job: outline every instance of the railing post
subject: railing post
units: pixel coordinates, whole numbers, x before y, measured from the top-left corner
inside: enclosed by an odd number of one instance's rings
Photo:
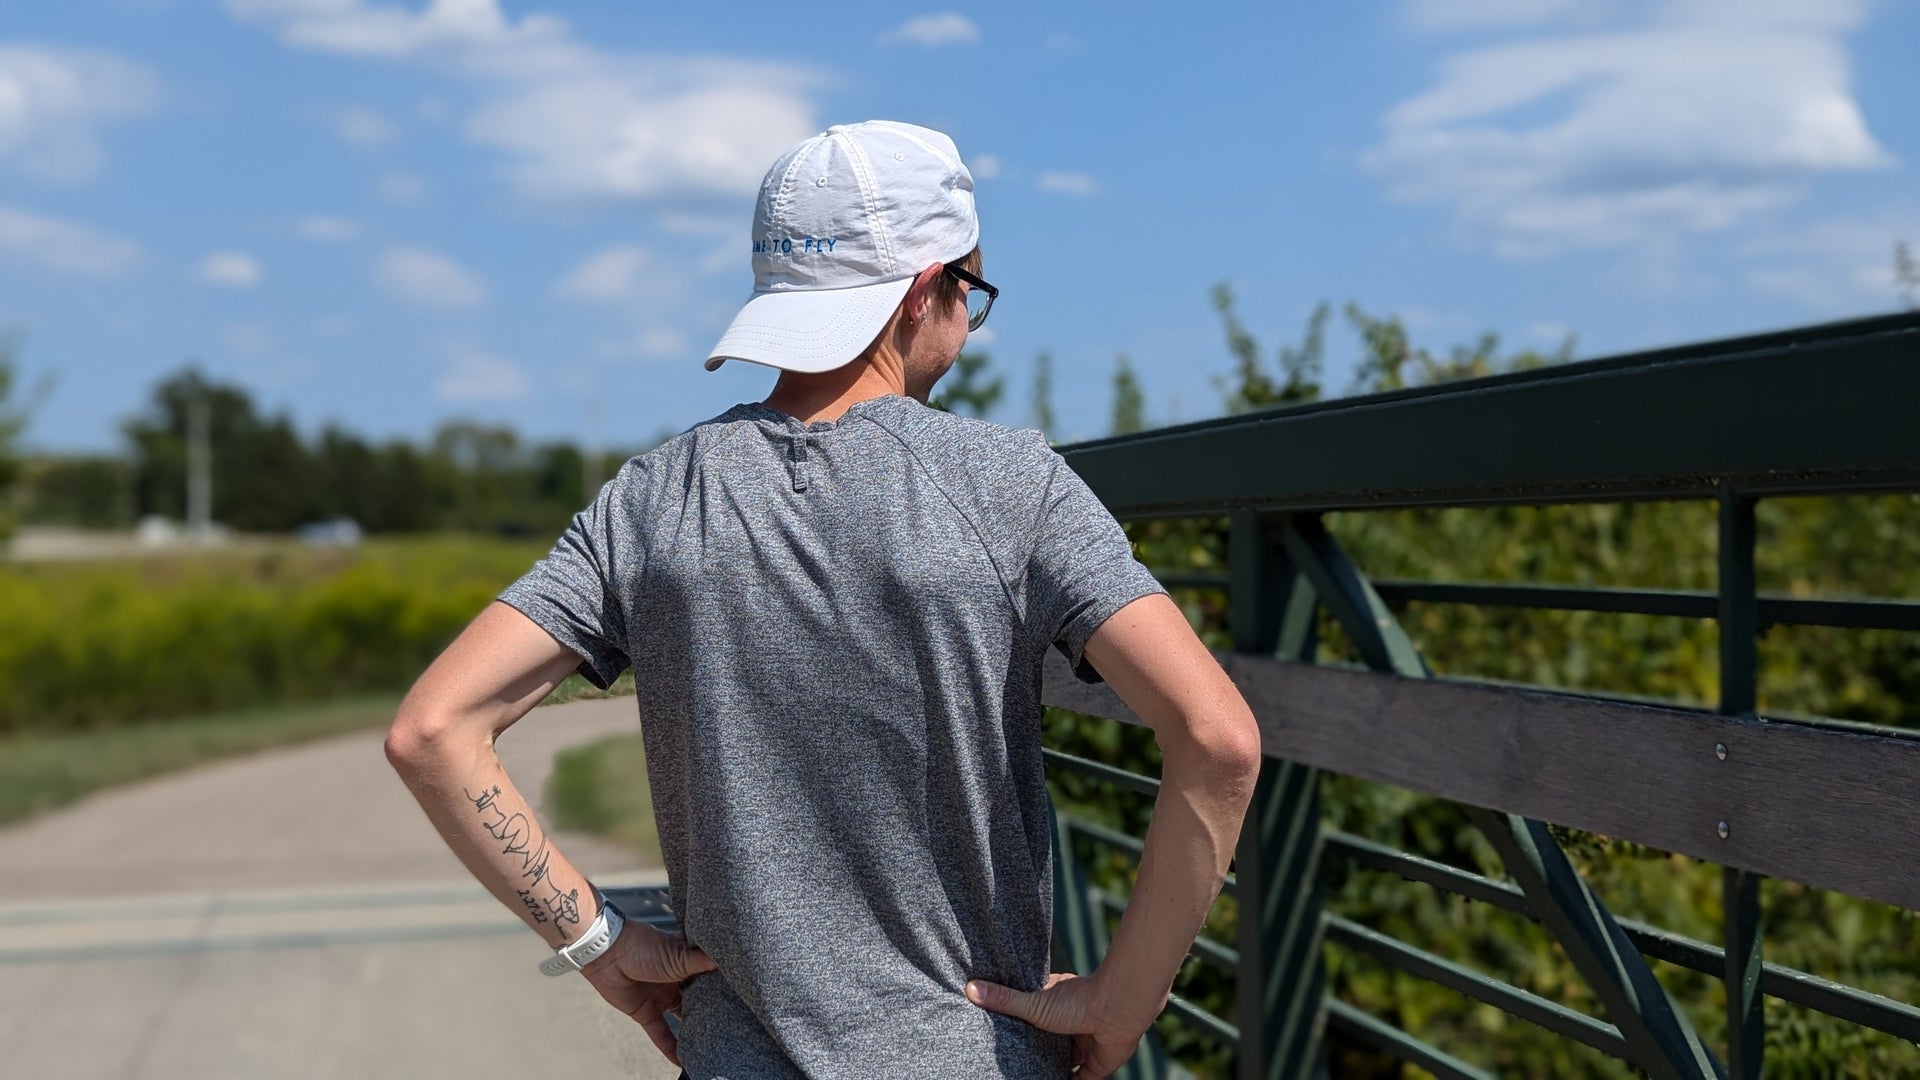
[[[1087,975],[1094,971],[1103,956],[1100,928],[1095,921],[1104,917],[1093,908],[1086,876],[1073,851],[1071,830],[1049,801],[1049,818],[1054,846],[1053,885],[1053,932],[1051,946],[1053,970]]]
[[[1753,717],[1757,710],[1757,603],[1755,573],[1755,500],[1723,486],[1719,495],[1718,569],[1719,711],[1724,715]],[[1755,1080],[1763,1074],[1765,1029],[1764,998],[1759,986],[1763,958],[1759,875],[1733,867],[1724,867],[1722,876],[1728,1044],[1726,1061],[1729,1076],[1738,1080]],[[1741,751],[1740,747],[1723,743],[1714,747],[1715,756],[1724,761]],[[1743,823],[1729,821],[1715,824],[1723,837]]]
[[[1634,1053],[1634,1063],[1655,1078],[1717,1078],[1725,1075],[1722,1066],[1703,1045],[1690,1022],[1675,1006],[1629,938],[1580,876],[1543,822],[1468,806],[1469,817],[1492,844],[1540,919],[1599,997],[1606,1012]],[[1395,617],[1317,517],[1304,517],[1282,534],[1295,564],[1306,573],[1369,667],[1411,678],[1429,677],[1431,673]]]
[[[1318,872],[1322,845],[1318,771],[1302,764],[1265,757],[1236,854],[1239,967],[1238,977],[1239,1077],[1243,1080],[1293,1080],[1326,1075],[1324,1035],[1326,1025],[1323,914]],[[1311,661],[1315,648],[1316,597],[1311,586],[1285,556],[1280,539],[1289,522],[1283,517],[1239,512],[1231,519],[1229,539],[1229,622],[1235,651]]]
[[[1088,975],[1097,969],[1110,944],[1106,926],[1107,915],[1099,903],[1099,896],[1073,852],[1071,825],[1052,806],[1049,800],[1049,814],[1055,848],[1053,881],[1054,897],[1054,929],[1051,946],[1053,970]],[[1143,1034],[1136,1054],[1113,1075],[1115,1080],[1160,1080],[1169,1072],[1164,1046],[1152,1028]]]

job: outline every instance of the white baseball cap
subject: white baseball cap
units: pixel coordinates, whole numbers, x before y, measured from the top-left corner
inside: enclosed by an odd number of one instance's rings
[[[887,120],[834,126],[796,146],[775,162],[763,181],[756,204],[752,236],[753,294],[711,351],[705,367],[713,371],[730,358],[792,371],[819,372],[841,367],[861,354],[877,337],[919,273],[931,264],[955,262],[973,250],[980,238],[971,177],[950,137],[932,129]]]

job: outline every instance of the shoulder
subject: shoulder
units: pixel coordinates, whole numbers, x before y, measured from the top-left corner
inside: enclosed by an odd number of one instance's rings
[[[1039,430],[1018,428],[947,412],[904,399],[904,404],[873,417],[916,453],[930,469],[955,479],[971,478],[993,483],[1049,477],[1061,460]]]
[[[1009,557],[1019,556],[1029,546],[1049,493],[1064,462],[1038,430],[1014,428],[911,403],[874,418],[904,443],[923,471],[996,551],[1003,551]]]
[[[682,484],[701,459],[751,425],[742,406],[736,406],[722,413],[698,423],[624,462],[612,482],[621,496],[645,503],[653,493]]]

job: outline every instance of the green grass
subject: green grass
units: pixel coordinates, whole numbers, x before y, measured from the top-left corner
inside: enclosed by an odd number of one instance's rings
[[[562,704],[579,700],[588,700],[627,696],[633,696],[635,692],[632,673],[624,672],[605,690],[599,689],[578,674],[570,675],[543,700],[542,705]]]
[[[593,834],[626,847],[658,865],[662,862],[652,809],[642,737],[637,734],[611,736],[558,753],[546,790],[547,804],[553,808],[553,828]]]
[[[391,722],[402,695],[391,693],[350,697],[322,703],[273,706],[151,722],[128,727],[61,733],[24,733],[0,735],[0,825],[14,823],[75,802],[98,791],[240,755],[346,733],[383,727]],[[576,674],[557,687],[543,705],[633,694],[631,674],[624,674],[607,692],[597,689]],[[651,837],[651,819],[646,807],[643,763],[639,773],[642,812],[647,814],[646,837]],[[657,843],[649,839],[644,851],[657,851]]]
[[[224,758],[389,724],[400,699],[392,694],[349,698],[322,704],[270,707],[112,729],[54,734],[23,734],[0,736],[0,824],[15,822],[74,802],[97,791]]]
[[[59,563],[0,564],[0,735],[35,732],[43,735],[168,722],[169,717],[214,715],[234,710],[337,700],[348,695],[400,692],[506,586],[530,567],[545,545],[473,537],[444,536],[383,540],[345,551],[265,543],[175,557]]]

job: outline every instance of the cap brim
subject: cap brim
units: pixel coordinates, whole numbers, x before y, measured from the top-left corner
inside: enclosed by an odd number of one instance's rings
[[[744,305],[706,359],[706,370],[714,370],[726,359],[736,359],[790,371],[821,372],[841,367],[859,356],[877,337],[915,280],[908,276],[898,280],[832,290],[792,290],[757,293]]]

